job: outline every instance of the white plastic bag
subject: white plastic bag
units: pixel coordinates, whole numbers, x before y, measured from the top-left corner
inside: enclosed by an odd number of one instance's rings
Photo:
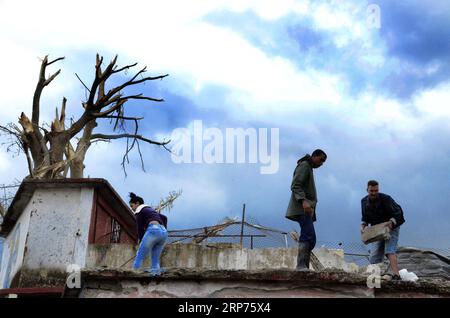
[[[408,272],[407,269],[403,269],[399,271],[399,274],[403,282],[404,281],[410,281],[415,282],[419,279],[417,275],[416,274],[412,272]]]

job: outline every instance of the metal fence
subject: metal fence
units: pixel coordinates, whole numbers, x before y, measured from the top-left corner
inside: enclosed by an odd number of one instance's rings
[[[217,243],[227,243],[238,244],[242,241],[242,246],[249,249],[262,248],[277,248],[296,247],[298,243],[288,232],[285,232],[258,226],[254,227],[250,224],[245,226],[244,234],[241,237],[241,222],[236,222],[226,227],[217,234],[209,235],[209,227],[192,229],[169,231],[169,243],[187,243],[196,242],[200,244]],[[361,266],[369,264],[369,247],[361,243],[335,242],[318,241],[315,248],[325,247],[331,249],[343,249],[346,261],[355,263]]]
[[[330,249],[340,249],[344,250],[344,258],[346,262],[351,263],[355,263],[360,266],[364,266],[369,264],[370,249],[370,245],[366,245],[361,242],[339,242],[321,241],[317,241],[316,248],[324,247]]]
[[[241,221],[235,220],[228,220],[216,226],[182,230],[169,231],[169,243],[188,243],[195,242],[199,244],[216,243],[225,243],[242,244],[243,247],[252,249],[255,248],[277,248],[296,247],[298,243],[291,233],[270,228],[256,224],[245,222],[243,227]],[[369,264],[370,246],[360,242],[345,242],[317,241],[316,248],[340,249],[344,250],[344,257],[346,262],[355,263],[359,266],[364,266]],[[409,246],[424,250],[429,250],[450,258],[450,248],[446,249],[442,248],[430,248],[414,246],[403,244],[403,246]],[[247,217],[247,221],[255,221],[255,218]]]
[[[1,184],[0,187],[0,225],[3,221],[3,215],[7,211],[9,206],[14,198],[14,197],[16,193],[19,188],[20,184],[13,184],[9,185]]]
[[[241,234],[241,222],[232,223],[216,234],[211,232],[211,227],[182,230],[169,231],[169,243],[173,243],[177,242],[182,243],[189,243],[193,242],[200,243],[224,243],[241,244],[242,240],[242,246],[248,248],[279,247],[288,247],[292,245],[291,239],[288,237],[288,233],[280,232],[276,232],[263,228],[258,228],[248,224],[245,225],[245,229],[243,234]]]
[[[9,185],[1,184],[0,187],[0,206],[1,204],[0,211],[3,207],[3,212],[6,212],[14,197],[16,192],[18,189],[20,185],[20,183],[16,183],[18,184],[13,184]],[[2,217],[2,216],[0,212],[0,221]]]

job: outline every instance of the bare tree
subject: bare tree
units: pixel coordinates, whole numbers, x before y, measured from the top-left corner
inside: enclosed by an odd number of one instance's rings
[[[133,148],[137,147],[143,168],[143,160],[139,145],[139,141],[160,146],[169,151],[166,145],[171,141],[154,141],[139,134],[139,122],[143,117],[131,117],[125,116],[125,107],[130,100],[142,100],[162,103],[163,99],[149,97],[142,94],[125,94],[124,89],[150,81],[164,79],[168,74],[153,77],[144,75],[146,71],[146,67],[139,70],[127,81],[106,91],[104,86],[113,75],[126,72],[137,65],[136,63],[120,67],[116,66],[117,56],[103,69],[103,58],[96,54],[95,77],[90,87],[86,86],[81,79],[77,76],[88,92],[87,100],[82,101],[83,113],[77,120],[71,121],[70,125],[66,128],[66,97],[63,98],[60,110],[56,109],[56,115],[50,126],[50,131],[40,125],[40,100],[43,89],[51,83],[59,74],[61,69],[46,78],[47,67],[65,58],[63,56],[49,62],[47,55],[42,61],[38,81],[33,97],[31,121],[22,111],[19,120],[20,126],[13,124],[5,126],[0,126],[0,131],[14,137],[16,145],[24,152],[27,159],[30,178],[41,179],[66,178],[69,171],[72,178],[82,178],[85,166],[84,162],[87,151],[93,142],[125,138],[127,142],[122,164],[125,173],[125,165],[128,161],[128,155]],[[113,134],[93,133],[99,119],[108,119],[113,126],[113,131],[121,130],[120,133]],[[134,130],[130,133],[125,131],[123,123],[131,121],[134,125]]]

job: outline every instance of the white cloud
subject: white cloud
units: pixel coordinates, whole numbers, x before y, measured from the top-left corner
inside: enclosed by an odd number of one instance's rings
[[[446,121],[449,126],[450,124],[450,108],[448,103],[450,99],[450,82],[445,82],[436,87],[432,89],[422,91],[414,96],[414,103],[417,107],[420,112],[429,120],[439,120]]]
[[[34,88],[37,82],[38,68],[35,67],[38,65],[37,55],[20,45],[8,40],[3,40],[0,46],[9,48],[1,52],[1,58],[4,62],[2,68],[3,74],[0,78],[0,86],[3,92],[0,99],[0,117],[3,121],[16,121],[20,114],[19,110],[31,109],[31,105]]]
[[[265,20],[274,20],[279,19],[286,15],[294,13],[295,14],[300,14],[302,15],[307,13],[310,7],[309,1],[296,1],[292,0],[278,1],[277,2],[270,0],[241,0],[239,1],[224,1],[223,3],[224,7],[233,11],[238,12],[243,12],[247,10],[251,10],[255,12],[259,17]]]
[[[337,10],[341,8],[333,6],[323,4],[315,7],[313,13],[314,19],[316,26],[322,29],[333,29],[350,28],[353,24],[353,19],[348,12],[341,10]]]
[[[1,60],[12,61],[6,64],[5,76],[0,79],[0,83],[9,93],[0,99],[0,115],[7,121],[15,121],[21,110],[25,109],[30,112],[32,94],[36,80],[39,63],[37,57],[49,53],[54,57],[65,54],[67,58],[60,66],[64,71],[44,92],[42,105],[48,105],[43,111],[43,117],[49,121],[62,95],[74,95],[74,86],[78,92],[79,85],[72,74],[77,71],[87,74],[93,67],[93,59],[81,62],[71,58],[71,54],[80,50],[95,52],[102,51],[106,54],[119,53],[121,64],[136,60],[147,65],[151,73],[168,72],[176,85],[168,88],[193,98],[207,85],[214,84],[230,90],[230,95],[224,97],[227,102],[239,105],[241,112],[235,114],[241,116],[243,110],[252,116],[273,116],[274,120],[295,121],[306,112],[323,111],[348,119],[350,126],[355,127],[383,123],[400,132],[424,126],[396,101],[378,97],[372,91],[356,99],[346,96],[347,80],[341,76],[312,69],[300,70],[290,60],[280,57],[271,57],[248,42],[238,33],[202,22],[203,15],[216,10],[227,9],[237,12],[252,10],[263,19],[270,20],[278,19],[289,14],[312,15],[316,28],[335,32],[337,41],[342,41],[341,45],[348,45],[350,41],[361,40],[362,49],[354,52],[361,64],[379,68],[384,65],[384,47],[376,47],[366,24],[364,5],[354,5],[341,2],[299,4],[295,1],[287,1],[275,6],[269,1],[199,1],[194,4],[186,2],[136,2],[129,14],[120,12],[124,3],[117,1],[108,2],[107,6],[100,2],[80,2],[67,4],[63,9],[58,2],[48,1],[33,3],[25,10],[16,1],[3,1],[0,10],[7,13],[0,23],[0,29],[9,31],[0,34],[0,44],[10,49],[0,52]],[[440,101],[449,97],[443,87],[438,92],[431,91],[418,96],[414,101],[421,112],[430,118],[448,114],[448,108],[440,106]],[[78,107],[78,100],[68,100]],[[210,101],[213,108],[216,102]]]
[[[6,154],[0,152],[0,172],[4,173],[5,172],[9,170],[11,166],[11,162],[6,158]]]
[[[0,184],[14,184],[18,181],[22,180],[28,173],[26,160],[23,155],[18,156],[11,153],[7,153],[2,151],[0,153]]]
[[[367,40],[370,30],[367,25],[366,18],[366,6],[360,2],[354,3],[350,1],[338,1],[340,2],[332,1],[330,3],[316,2],[314,6],[311,9],[311,14],[313,18],[313,22],[315,27],[320,30],[325,30],[334,33],[334,40],[337,47],[343,47],[354,41]]]
[[[73,70],[92,68],[93,59],[77,66],[72,63],[70,53],[79,49],[120,53],[122,63],[137,60],[147,65],[152,72],[169,72],[182,84],[197,92],[206,84],[214,84],[226,87],[233,91],[233,96],[243,101],[249,111],[258,111],[292,103],[309,102],[335,102],[339,95],[336,83],[339,79],[335,76],[314,70],[300,71],[289,60],[279,57],[272,58],[250,44],[237,33],[209,25],[201,21],[201,17],[207,13],[217,9],[226,8],[237,11],[252,9],[265,19],[275,19],[290,13],[305,13],[307,8],[292,1],[275,6],[269,1],[249,1],[244,3],[220,1],[211,3],[206,1],[193,5],[182,2],[174,2],[154,3],[140,2],[133,14],[122,14],[118,20],[110,18],[118,15],[119,2],[109,2],[107,7],[97,1],[85,6],[83,2],[72,3],[63,9],[52,2],[34,3],[22,13],[19,3],[8,1],[2,4],[2,11],[8,12],[6,19],[0,21],[0,28],[10,31],[0,37],[1,44],[7,43],[11,49],[8,57],[1,53],[1,57],[10,60],[22,60],[30,51],[34,59],[38,56],[42,56],[48,51],[54,56],[60,54],[68,56],[63,67]],[[7,71],[12,74],[29,74],[25,83],[30,88],[34,86],[38,65],[28,57],[23,65],[19,62]],[[61,95],[66,94],[74,88],[63,81],[66,87],[55,87],[59,84],[55,80],[53,91]],[[13,96],[20,95],[18,86],[19,78],[10,87]],[[32,89],[27,89],[26,96],[30,99]],[[14,13],[21,13],[19,20]],[[43,15],[52,17],[47,19],[42,19]],[[94,24],[85,21],[97,21]]]

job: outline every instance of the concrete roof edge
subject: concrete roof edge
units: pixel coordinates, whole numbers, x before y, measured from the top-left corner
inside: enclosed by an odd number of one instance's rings
[[[129,211],[128,206],[121,198],[107,180],[102,178],[82,178],[78,179],[67,178],[63,179],[42,180],[26,179],[23,180],[15,196],[3,218],[3,222],[0,229],[0,236],[6,237],[14,226],[21,214],[33,195],[34,191],[38,188],[80,188],[84,187],[93,188],[106,188],[127,211],[129,217],[133,217],[131,211]]]
[[[291,269],[237,270],[215,270],[193,269],[185,269],[177,268],[169,269],[162,275],[158,277],[150,277],[148,273],[130,270],[110,269],[102,269],[86,269],[82,270],[82,276],[84,281],[95,280],[107,281],[110,280],[131,280],[146,281],[155,280],[159,281],[164,280],[227,281],[233,280],[254,281],[270,281],[296,283],[306,283],[319,286],[330,285],[342,285],[367,287],[367,276],[362,274],[348,273],[341,270],[327,269],[320,271],[308,271],[304,272]],[[422,279],[418,282],[390,281],[382,281],[380,289],[376,289],[381,292],[385,291],[393,293],[408,292],[417,292],[437,294],[450,296],[450,282],[439,279]]]

